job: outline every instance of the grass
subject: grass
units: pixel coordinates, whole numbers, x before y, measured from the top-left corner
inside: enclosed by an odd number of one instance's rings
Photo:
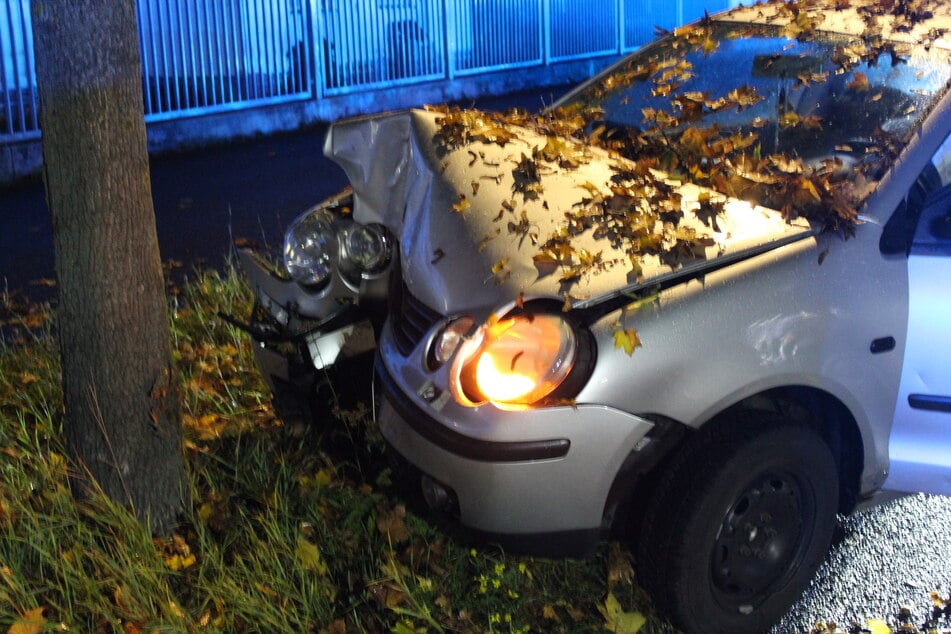
[[[56,345],[49,313],[1,298],[0,321],[7,322],[0,339],[0,627],[18,633],[49,631],[94,632],[543,632],[604,631],[609,624],[623,630],[626,613],[641,612],[648,616],[642,632],[665,632],[671,629],[651,615],[647,600],[636,584],[629,554],[617,544],[605,544],[596,557],[586,561],[538,559],[511,555],[491,546],[469,544],[450,535],[428,516],[408,510],[394,475],[386,467],[386,449],[373,423],[369,386],[354,393],[330,372],[320,393],[327,405],[309,424],[281,420],[270,405],[270,396],[254,364],[249,339],[217,317],[218,310],[241,315],[250,311],[250,294],[232,269],[223,274],[203,272],[170,295],[173,339],[183,390],[186,465],[190,490],[175,535],[156,539],[129,511],[101,497],[77,505],[67,488],[68,463],[61,430],[63,416]]]

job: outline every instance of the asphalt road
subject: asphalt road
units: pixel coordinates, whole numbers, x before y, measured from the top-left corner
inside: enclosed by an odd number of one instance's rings
[[[280,246],[284,228],[300,212],[339,190],[348,183],[341,168],[321,154],[326,125],[320,125],[292,133],[271,136],[154,158],[150,161],[153,198],[160,249],[163,260],[181,262],[187,271],[194,265],[218,267],[228,255],[233,239],[242,238],[266,245]],[[24,289],[31,297],[44,294],[46,286],[37,281],[54,279],[54,261],[50,219],[41,180],[36,178],[0,190],[0,289]],[[469,104],[488,110],[502,110],[515,106],[536,111],[565,91],[565,87],[514,94],[482,97]]]
[[[800,633],[808,634],[817,622],[835,622],[845,632],[853,621],[865,626],[871,618],[885,620],[896,632],[902,624],[898,616],[903,606],[911,613],[910,623],[919,628],[930,614],[931,606],[929,594],[935,590],[945,599],[951,598],[951,497],[915,495],[902,498],[842,519],[840,536],[805,594],[773,630],[773,634]],[[940,621],[939,632],[951,632],[951,620]]]
[[[326,128],[322,126],[291,134],[229,144],[191,153],[153,158],[151,162],[151,179],[158,237],[163,260],[177,260],[186,266],[199,265],[218,266],[228,253],[232,238],[240,237],[271,244],[281,239],[282,229],[298,212],[341,188],[346,182],[343,172],[321,154],[321,145]],[[0,282],[12,289],[29,289],[37,280],[54,278],[54,263],[50,220],[41,181],[37,178],[0,192]]]

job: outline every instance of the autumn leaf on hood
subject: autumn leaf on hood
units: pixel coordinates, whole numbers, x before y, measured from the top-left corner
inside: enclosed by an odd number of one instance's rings
[[[722,200],[713,200],[709,193],[703,192],[698,198],[699,207],[694,210],[694,215],[706,226],[717,232],[720,231],[717,220],[718,216],[723,212],[725,202]]]
[[[508,265],[509,261],[509,258],[500,258],[491,268],[492,275],[495,277],[495,283],[499,285],[503,284],[511,274],[511,270]]]
[[[467,198],[464,194],[459,194],[459,200],[451,206],[452,211],[459,213],[462,213],[471,208],[471,204]]]
[[[623,349],[628,356],[632,356],[635,349],[641,347],[642,343],[638,336],[637,331],[632,328],[623,328],[620,324],[616,324],[614,332],[614,347]]]
[[[890,634],[892,631],[886,622],[879,619],[869,619],[866,624],[867,629],[862,631],[866,631],[872,634]]]
[[[530,157],[523,153],[514,170],[512,170],[513,180],[513,191],[522,194],[525,201],[538,199],[543,190],[539,168],[534,156]]]

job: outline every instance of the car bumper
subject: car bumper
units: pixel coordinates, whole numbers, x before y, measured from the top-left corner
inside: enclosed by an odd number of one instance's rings
[[[373,327],[367,316],[348,301],[354,294],[337,282],[320,293],[307,293],[294,282],[276,277],[252,252],[243,249],[238,252],[240,264],[254,293],[255,305],[248,323],[229,317],[230,322],[248,332],[255,344],[253,348],[257,363],[264,378],[275,393],[290,385],[310,392],[317,371],[371,350],[375,347]]]
[[[385,394],[378,417],[381,432],[393,449],[425,476],[428,486],[438,486],[447,494],[461,524],[477,534],[523,552],[580,556],[589,555],[610,524],[610,497],[623,466],[653,442],[648,434],[655,426],[650,421],[609,407],[589,404],[520,411],[503,411],[490,406],[467,408],[436,398],[437,406],[408,386],[427,383],[410,362],[395,354],[384,333],[377,355],[376,372]],[[490,431],[478,435],[474,428]]]

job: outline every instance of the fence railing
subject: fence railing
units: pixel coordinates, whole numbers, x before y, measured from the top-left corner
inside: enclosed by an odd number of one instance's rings
[[[655,26],[668,28],[734,4],[739,0],[136,0],[143,71],[143,92],[147,122],[298,100],[324,98],[398,85],[445,79],[627,52],[653,39]],[[0,0],[0,142],[38,136],[37,99],[29,0]]]
[[[197,113],[224,107],[238,107],[276,100],[311,97],[312,80],[310,14],[308,0],[137,0],[143,77],[143,91],[146,117],[153,119]]]
[[[36,90],[33,45],[32,23],[28,0],[0,0],[3,4],[0,8],[0,90],[3,94],[0,98],[0,139],[34,135],[38,129],[38,99]]]

